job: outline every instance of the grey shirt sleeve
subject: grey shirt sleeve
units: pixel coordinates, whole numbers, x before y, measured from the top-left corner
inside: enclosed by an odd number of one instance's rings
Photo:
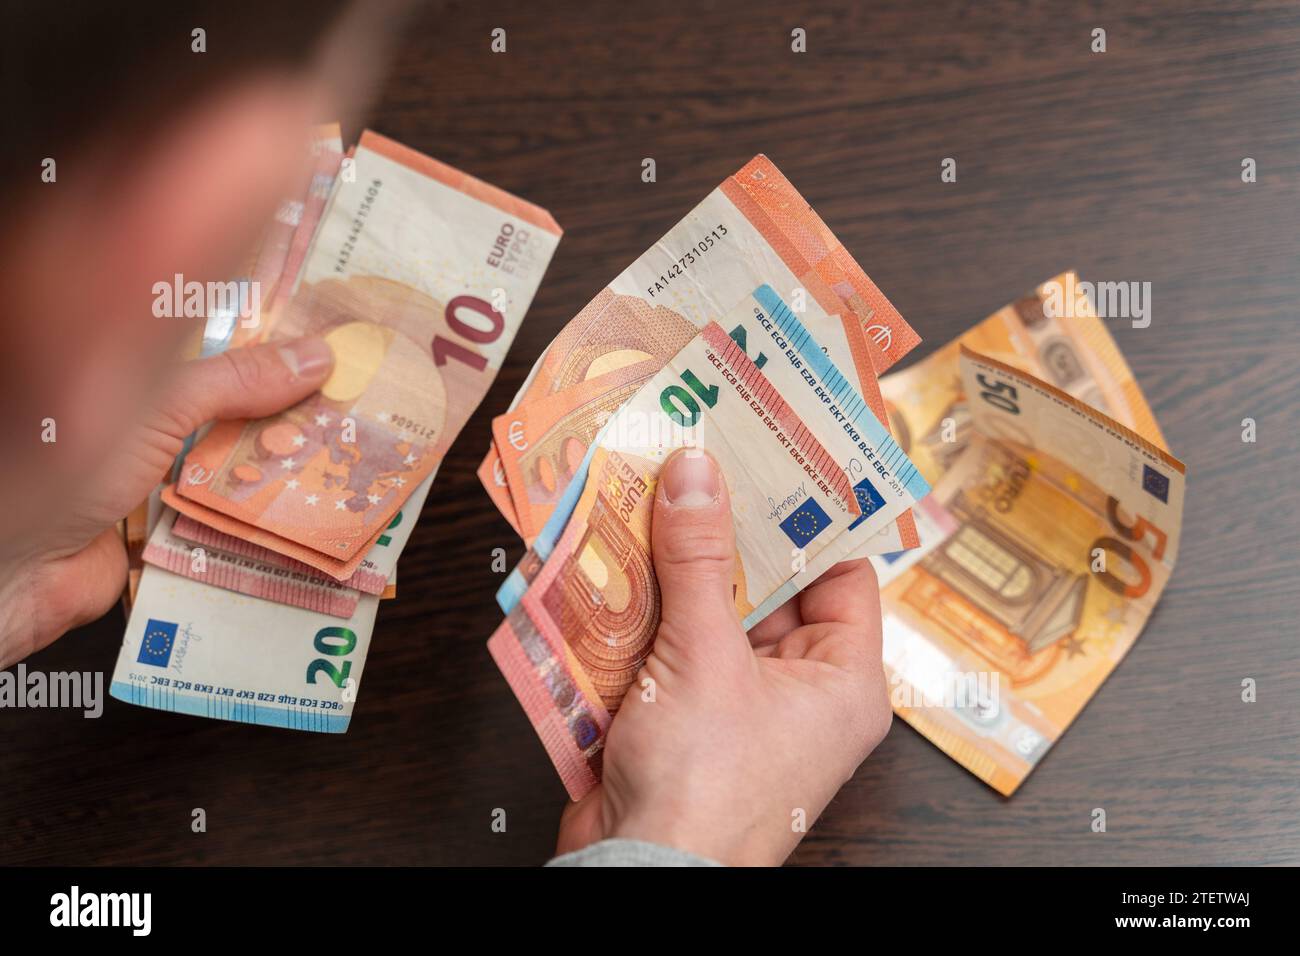
[[[552,859],[545,865],[557,867],[661,867],[722,866],[718,863],[677,849],[646,842],[627,839],[606,839],[579,850]]]

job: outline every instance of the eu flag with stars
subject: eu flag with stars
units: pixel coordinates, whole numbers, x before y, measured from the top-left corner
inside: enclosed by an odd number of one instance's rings
[[[1147,492],[1160,500],[1164,503],[1168,504],[1169,478],[1148,465],[1144,464],[1143,471],[1142,486]]]
[[[885,504],[884,498],[874,487],[867,478],[863,478],[854,488],[855,497],[861,509],[861,514],[850,525],[848,530],[852,530],[872,515]]]
[[[138,663],[148,664],[165,668],[168,664],[176,636],[178,627],[177,623],[148,619],[137,659]]]
[[[778,525],[781,529],[797,547],[804,547],[814,539],[821,531],[830,526],[831,522],[827,514],[816,499],[810,497],[797,509]]]

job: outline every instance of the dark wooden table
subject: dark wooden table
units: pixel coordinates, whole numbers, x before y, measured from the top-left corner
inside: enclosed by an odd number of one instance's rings
[[[311,735],[165,714],[110,701],[99,721],[68,712],[0,711],[0,863],[539,864],[550,855],[564,790],[484,646],[498,616],[491,549],[522,550],[474,478],[490,429],[539,351],[574,312],[721,180],[759,150],[777,161],[926,340],[917,356],[1068,266],[1090,279],[1151,281],[1154,319],[1147,330],[1110,326],[1190,474],[1183,544],[1176,576],[1138,644],[1014,799],[1000,798],[900,721],[794,854],[793,863],[915,864],[1300,863],[1300,522],[1297,364],[1300,360],[1300,8],[1289,2],[1242,4],[831,3],[814,13],[772,0],[605,6],[597,13],[545,14],[532,5],[456,3],[421,16],[408,30],[370,126],[547,206],[568,231],[499,380],[450,453],[401,564],[401,597],[383,605],[352,730],[342,736]],[[46,670],[112,669],[124,621],[117,611],[28,661]],[[489,54],[489,33],[507,28],[508,54]],[[1106,808],[1109,833],[1090,832],[1091,809]],[[1242,678],[1258,680],[1258,703],[1240,702]],[[958,182],[940,183],[942,158],[958,160]],[[208,833],[191,833],[191,809],[207,810]],[[792,28],[807,30],[807,54],[790,52]],[[1090,52],[1092,28],[1107,30],[1107,53]],[[1258,422],[1258,443],[1242,444],[1242,418]],[[642,158],[656,159],[658,182],[641,182]],[[1242,158],[1257,160],[1258,182],[1242,183]],[[494,808],[507,810],[507,833],[491,831]]]

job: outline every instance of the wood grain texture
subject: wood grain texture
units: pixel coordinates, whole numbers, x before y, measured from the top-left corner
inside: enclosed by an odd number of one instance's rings
[[[1110,324],[1190,478],[1182,551],[1172,584],[1136,647],[1014,798],[1002,799],[899,721],[793,855],[794,864],[1300,864],[1300,515],[1297,369],[1300,349],[1300,8],[1287,1],[1195,6],[1177,3],[863,3],[702,2],[576,7],[456,3],[431,8],[409,27],[370,126],[549,208],[567,232],[500,378],[449,454],[400,567],[400,598],[382,606],[357,713],[346,736],[313,735],[167,715],[110,701],[101,720],[54,712],[0,712],[0,863],[537,864],[549,857],[565,792],[484,646],[498,619],[491,549],[522,550],[474,478],[493,416],[503,411],[537,354],[575,311],[729,173],[759,150],[772,156],[925,339],[918,356],[1065,267],[1088,279],[1151,281],[1154,322],[1145,330]],[[112,670],[123,622],[118,611],[28,661],[43,670]],[[507,28],[508,54],[490,54],[489,32]],[[1107,809],[1109,833],[1089,832],[1092,808]],[[1089,52],[1091,29],[1107,29],[1108,53]],[[1239,701],[1243,677],[1258,680],[1259,702]],[[790,30],[807,29],[808,53],[790,52]],[[940,183],[942,158],[958,160],[958,182]],[[191,809],[207,810],[208,833],[190,833]],[[1241,443],[1242,418],[1258,421],[1258,443]],[[658,182],[640,182],[642,158],[656,159]],[[1241,183],[1240,162],[1257,160],[1258,183]],[[490,830],[495,807],[507,810],[507,833]]]

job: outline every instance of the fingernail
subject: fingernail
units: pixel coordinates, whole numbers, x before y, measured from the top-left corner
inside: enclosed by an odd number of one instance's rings
[[[320,373],[332,367],[334,362],[333,352],[321,338],[307,337],[285,344],[278,349],[278,353],[294,378],[312,378],[319,377]]]
[[[661,476],[661,485],[665,502],[676,507],[699,508],[711,506],[718,501],[720,490],[720,476],[716,465],[711,457],[699,449],[686,449],[674,453],[667,462]]]

